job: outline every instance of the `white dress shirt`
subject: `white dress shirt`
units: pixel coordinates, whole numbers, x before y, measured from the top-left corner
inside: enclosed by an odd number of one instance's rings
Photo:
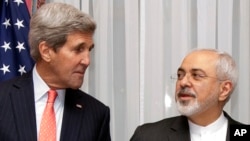
[[[43,113],[44,110],[46,105],[48,96],[47,94],[50,89],[48,86],[42,79],[38,73],[35,66],[33,70],[33,74],[34,92],[36,116],[37,134],[37,138],[39,137],[40,125]],[[61,90],[56,90],[58,95],[56,99],[55,100],[54,107],[56,118],[56,140],[59,141],[60,139],[60,135],[62,124],[63,113],[64,107],[65,94],[65,90],[63,89],[59,89]]]
[[[188,121],[189,123],[191,139],[191,141],[226,141],[226,137],[227,131],[228,121],[226,117],[225,117],[223,113],[222,113],[218,119],[212,123],[204,127],[205,126],[202,126],[195,124],[190,121]]]

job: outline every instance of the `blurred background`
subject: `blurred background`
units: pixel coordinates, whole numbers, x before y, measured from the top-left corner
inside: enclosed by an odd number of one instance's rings
[[[97,29],[95,35],[95,47],[92,53],[91,60],[91,64],[85,76],[85,80],[81,89],[87,92],[109,106],[111,110],[111,132],[112,140],[117,141],[128,141],[138,125],[149,122],[154,122],[169,117],[178,115],[175,105],[174,96],[175,82],[170,79],[171,74],[176,72],[183,58],[190,49],[197,48],[216,48],[227,52],[232,55],[238,65],[239,71],[239,82],[237,87],[225,109],[233,118],[247,124],[250,124],[250,39],[250,0],[48,0],[45,2],[62,2],[71,4],[85,12],[90,14],[95,20],[97,24]]]

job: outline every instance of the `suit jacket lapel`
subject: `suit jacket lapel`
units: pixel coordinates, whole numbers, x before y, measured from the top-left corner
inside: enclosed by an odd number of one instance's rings
[[[228,125],[227,130],[226,141],[230,141],[230,125],[243,125],[243,124],[237,121],[236,121],[229,116],[225,111],[223,111],[224,115],[228,120]]]
[[[191,140],[190,137],[189,127],[187,118],[183,116],[180,116],[180,117],[176,119],[173,123],[171,127],[172,133],[173,134],[169,134],[169,140],[178,141],[189,141]]]
[[[24,76],[17,80],[12,89],[10,92],[10,97],[13,107],[13,111],[15,118],[16,126],[19,138],[21,138],[18,140],[37,140],[36,119],[35,112],[34,95],[32,73],[29,73],[24,75]]]
[[[63,141],[76,141],[78,137],[80,131],[83,113],[84,107],[82,100],[81,102],[80,100],[82,96],[79,92],[78,94],[78,90],[75,90],[67,89],[66,92],[64,110],[64,112],[62,124],[61,135],[60,140]]]

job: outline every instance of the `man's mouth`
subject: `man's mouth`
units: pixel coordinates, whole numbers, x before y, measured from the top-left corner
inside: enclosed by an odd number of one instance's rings
[[[178,96],[179,99],[182,100],[189,100],[195,98],[196,96],[192,94],[179,93]]]
[[[85,71],[75,71],[74,73],[81,76],[84,76]]]

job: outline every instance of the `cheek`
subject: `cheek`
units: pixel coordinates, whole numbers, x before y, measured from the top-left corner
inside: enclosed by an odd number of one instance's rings
[[[58,56],[57,57],[53,62],[53,64],[52,64],[54,68],[58,74],[56,75],[61,75],[61,77],[63,77],[67,76],[68,73],[71,72],[72,67],[73,69],[74,62],[73,62],[74,60],[70,58],[68,58],[65,54],[64,56],[62,55]]]
[[[66,52],[62,52],[57,56],[56,60],[57,62],[57,66],[58,66],[63,69],[63,67],[66,67],[67,68],[71,66],[76,63],[77,59],[77,56],[72,53],[68,51],[67,52],[65,51]]]
[[[178,90],[179,92],[181,88],[179,84],[177,82],[175,88],[175,94],[177,94]]]
[[[204,101],[209,97],[212,95],[214,95],[214,94],[217,90],[216,86],[215,88],[214,86],[216,85],[209,83],[201,83],[200,85],[196,85],[196,88],[195,86],[194,90],[196,93],[199,100],[200,101]]]

